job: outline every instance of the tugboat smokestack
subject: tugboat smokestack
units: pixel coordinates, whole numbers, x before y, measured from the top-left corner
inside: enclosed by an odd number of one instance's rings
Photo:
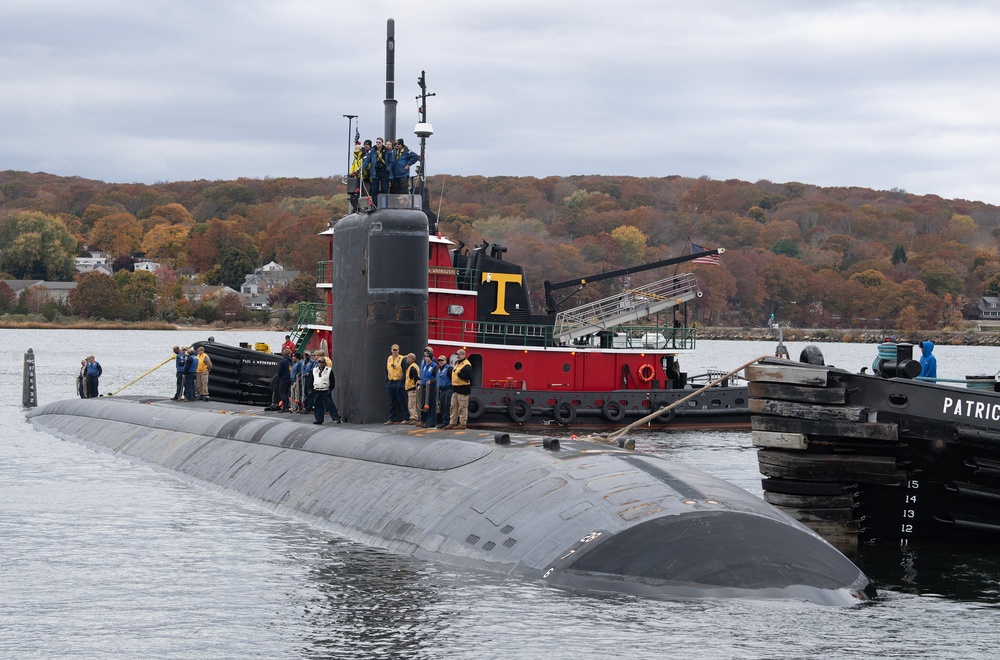
[[[386,97],[384,101],[384,134],[386,143],[393,143],[396,138],[396,101],[394,97],[394,52],[395,48],[394,35],[394,20],[390,18],[387,22],[386,61]]]

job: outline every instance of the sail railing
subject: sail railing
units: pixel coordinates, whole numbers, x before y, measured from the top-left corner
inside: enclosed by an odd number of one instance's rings
[[[317,284],[332,284],[333,261],[319,261],[316,265],[315,275]]]
[[[332,325],[332,307],[329,303],[303,302],[298,304],[298,313],[295,331],[304,328],[314,326],[322,326],[326,327]]]

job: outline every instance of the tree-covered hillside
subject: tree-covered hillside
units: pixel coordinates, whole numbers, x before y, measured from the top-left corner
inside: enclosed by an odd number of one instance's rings
[[[760,325],[772,314],[799,327],[888,327],[934,329],[957,325],[981,295],[1000,295],[1000,207],[983,203],[860,188],[824,188],[793,182],[594,176],[531,178],[505,177],[457,177],[441,175],[429,178],[432,208],[439,210],[441,233],[470,245],[497,243],[507,246],[506,258],[525,266],[533,301],[541,308],[541,284],[679,255],[690,250],[690,244],[727,248],[719,266],[693,265],[706,295],[694,305],[696,320],[711,325]],[[0,173],[0,268],[6,278],[66,279],[67,261],[87,247],[111,253],[122,267],[143,256],[167,266],[157,279],[174,287],[188,273],[201,282],[238,284],[251,269],[272,260],[309,274],[326,255],[326,238],[317,235],[346,210],[346,194],[339,178],[176,182],[152,185],[112,184],[69,177],[8,171]],[[636,285],[665,276],[655,272],[587,288],[572,301],[605,296],[615,287]]]

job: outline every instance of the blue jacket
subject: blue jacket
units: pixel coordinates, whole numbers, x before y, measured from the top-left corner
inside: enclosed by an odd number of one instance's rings
[[[100,365],[97,361],[87,363],[84,372],[86,376],[100,376],[102,373],[102,369]]]
[[[936,358],[932,353],[934,346],[933,342],[929,341],[923,341],[921,345],[922,354],[919,360],[922,369],[921,369],[920,377],[937,378],[936,367]]]
[[[377,176],[377,149],[373,147],[366,156],[363,162],[363,168],[368,167],[369,175],[371,179],[382,178],[393,178],[393,174],[395,167],[395,153],[394,149],[384,148],[386,170],[382,176]]]
[[[439,368],[436,377],[438,389],[451,388],[451,379],[452,365],[447,364],[443,367]]]
[[[196,373],[199,362],[198,357],[194,355],[186,356],[185,368],[184,369],[185,373]]]
[[[430,363],[422,362],[420,366],[421,382],[424,386],[435,384],[436,379],[437,364],[433,362]]]
[[[176,372],[179,373],[184,373],[185,369],[187,358],[183,351],[176,354],[175,360]]]
[[[411,172],[406,168],[419,161],[419,155],[406,148],[402,152],[397,154],[394,151],[393,170],[391,178],[396,179],[408,178]]]

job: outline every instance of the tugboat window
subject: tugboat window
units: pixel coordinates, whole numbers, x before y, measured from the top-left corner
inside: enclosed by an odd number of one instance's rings
[[[515,362],[514,365],[514,369],[519,371],[520,370],[522,369],[522,363],[520,362]]]
[[[563,365],[563,371],[565,372],[569,372],[571,368],[569,364],[567,363]]]

